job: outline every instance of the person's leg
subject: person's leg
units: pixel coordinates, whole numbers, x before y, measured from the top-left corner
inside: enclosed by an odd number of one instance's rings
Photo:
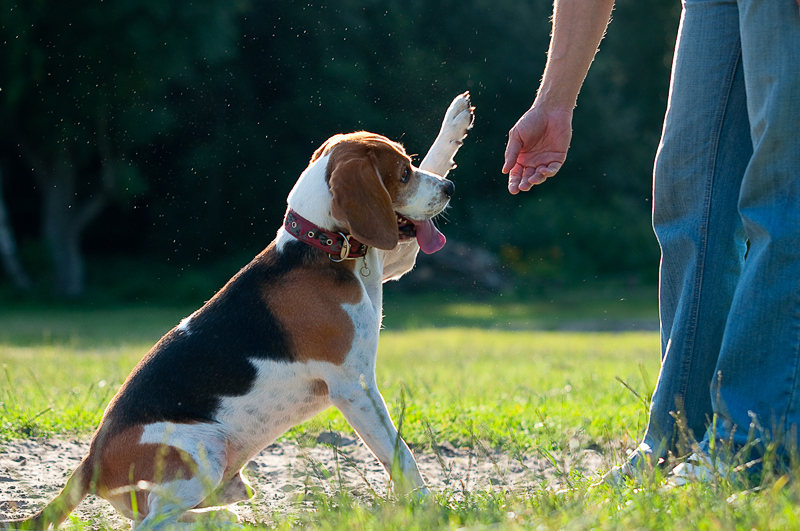
[[[710,386],[731,301],[746,250],[742,225],[736,208],[742,176],[752,152],[740,52],[738,10],[735,1],[686,0],[684,6],[674,62],[667,113],[654,169],[653,225],[662,250],[660,274],[660,305],[662,352],[662,365],[652,399],[644,442],[633,457],[634,464],[640,455],[648,454],[653,461],[675,450],[680,435],[676,417],[688,428],[690,437],[702,437],[712,413]]]
[[[797,446],[797,426],[800,421],[800,18],[795,0],[741,0],[739,4],[744,74],[754,153],[745,173],[739,201],[739,208],[750,246],[728,319],[712,389],[715,413],[719,416],[718,438],[732,439],[737,447],[746,442],[753,418],[775,438],[789,434],[787,450]]]

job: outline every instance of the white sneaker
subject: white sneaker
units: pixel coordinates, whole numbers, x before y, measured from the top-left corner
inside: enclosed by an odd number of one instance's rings
[[[631,480],[638,485],[645,483],[648,478],[652,479],[655,468],[648,463],[640,459],[633,463],[629,461],[613,467],[598,481],[589,486],[589,490],[595,489],[604,485],[616,488],[623,487],[628,480]]]
[[[667,487],[679,487],[691,482],[707,483],[719,478],[723,478],[727,476],[727,471],[720,460],[713,461],[710,457],[704,454],[695,452],[688,457],[685,461],[679,464],[671,471],[667,481]]]
[[[642,476],[641,472],[632,466],[628,461],[622,464],[612,467],[601,479],[590,486],[590,490],[605,485],[613,487],[619,487],[625,484],[628,479],[636,479],[640,480]]]
[[[620,465],[615,466],[610,470],[598,481],[590,486],[590,490],[605,485],[613,487],[620,487],[624,485],[627,480],[631,479],[638,483],[643,483],[646,477],[652,476],[655,466],[660,466],[663,461],[662,459],[656,459],[651,446],[643,442],[639,445],[634,453],[630,455],[627,461]]]

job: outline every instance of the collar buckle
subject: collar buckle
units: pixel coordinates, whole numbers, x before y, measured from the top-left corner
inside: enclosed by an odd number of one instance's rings
[[[285,230],[293,237],[311,246],[326,252],[332,261],[337,263],[346,260],[353,260],[366,255],[368,247],[359,241],[351,235],[347,235],[342,232],[333,232],[325,230],[302,217],[291,209],[287,209],[284,224]],[[336,251],[336,245],[341,245],[340,249]]]
[[[343,238],[342,247],[340,252],[339,259],[335,259],[333,253],[329,256],[331,261],[338,263],[343,261],[347,259],[355,259],[355,257],[349,257],[351,246],[348,236],[341,232],[337,233]]]

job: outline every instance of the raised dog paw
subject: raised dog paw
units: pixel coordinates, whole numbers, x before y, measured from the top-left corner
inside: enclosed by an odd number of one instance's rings
[[[469,92],[465,92],[454,99],[447,110],[438,135],[431,148],[420,165],[421,169],[435,173],[443,177],[455,166],[454,158],[464,139],[473,125],[475,108],[471,104]]]
[[[469,92],[466,92],[457,96],[450,105],[443,120],[441,132],[445,134],[449,137],[450,142],[460,143],[466,137],[474,122],[474,108],[471,104]]]

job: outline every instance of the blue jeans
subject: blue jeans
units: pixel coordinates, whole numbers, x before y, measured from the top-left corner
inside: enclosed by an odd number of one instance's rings
[[[652,400],[645,440],[632,459],[649,454],[650,459],[688,450],[680,444],[684,434],[699,441],[713,437],[744,445],[753,426],[756,436],[785,437],[786,448],[797,446],[800,420],[800,17],[796,0],[685,0],[674,60],[667,112],[654,170],[653,226],[662,250],[660,274],[660,302],[662,365]],[[715,414],[716,433],[709,432]]]

